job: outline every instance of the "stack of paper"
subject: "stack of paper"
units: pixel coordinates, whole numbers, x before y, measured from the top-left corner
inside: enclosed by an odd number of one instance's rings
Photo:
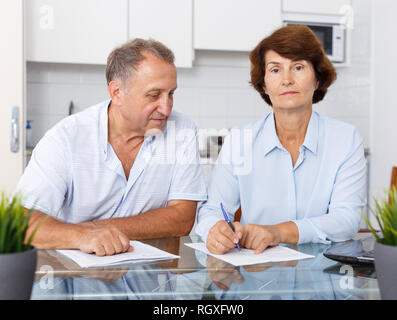
[[[271,247],[266,249],[261,254],[255,254],[254,250],[242,248],[240,252],[235,248],[231,250],[225,254],[221,255],[214,254],[208,251],[204,243],[186,243],[184,244],[196,250],[198,250],[222,260],[233,265],[238,266],[249,265],[261,263],[276,262],[288,261],[304,259],[309,258],[314,258],[314,256],[302,253],[292,249],[285,247],[281,246]]]
[[[92,254],[85,253],[79,250],[56,250],[72,260],[82,267],[86,268],[93,267],[101,267],[117,265],[127,263],[134,263],[154,261],[161,260],[165,260],[179,258],[179,256],[175,255],[169,253],[138,241],[130,241],[131,246],[135,249],[131,252],[127,252],[114,255],[110,256],[99,256]]]

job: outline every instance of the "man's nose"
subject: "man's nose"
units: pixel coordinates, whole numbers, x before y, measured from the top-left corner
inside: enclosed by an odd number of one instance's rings
[[[160,102],[157,110],[162,114],[168,117],[170,114],[172,110],[173,103],[172,98],[171,98],[167,96],[160,100]]]

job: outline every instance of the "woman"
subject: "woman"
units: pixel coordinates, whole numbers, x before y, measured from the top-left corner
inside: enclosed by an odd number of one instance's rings
[[[251,84],[273,110],[264,119],[232,129],[231,133],[225,140],[208,188],[208,200],[199,207],[196,229],[210,251],[216,254],[223,254],[235,247],[237,243],[258,253],[262,252],[266,247],[284,243],[290,244],[312,242],[328,243],[350,239],[359,229],[361,211],[365,204],[366,165],[362,139],[356,129],[351,125],[322,116],[312,110],[312,104],[322,100],[331,84],[336,78],[335,70],[313,32],[306,26],[290,25],[279,29],[259,43],[250,55],[251,65]],[[235,233],[225,221],[220,206],[221,201],[226,211],[232,215],[241,206],[242,215],[241,222],[233,222]]]

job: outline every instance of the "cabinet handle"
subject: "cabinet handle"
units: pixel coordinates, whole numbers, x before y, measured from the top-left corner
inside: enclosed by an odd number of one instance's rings
[[[11,120],[11,133],[10,146],[11,152],[17,153],[19,150],[19,109],[16,105],[12,107]]]

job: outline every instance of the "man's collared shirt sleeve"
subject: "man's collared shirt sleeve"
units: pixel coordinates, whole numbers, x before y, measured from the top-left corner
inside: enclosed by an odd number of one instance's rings
[[[32,156],[16,189],[17,192],[21,192],[23,197],[23,204],[26,208],[38,210],[46,214],[56,217],[64,202],[71,179],[71,163],[70,154],[67,149],[67,141],[61,141],[61,137],[53,135],[53,131],[48,131],[34,149]]]

